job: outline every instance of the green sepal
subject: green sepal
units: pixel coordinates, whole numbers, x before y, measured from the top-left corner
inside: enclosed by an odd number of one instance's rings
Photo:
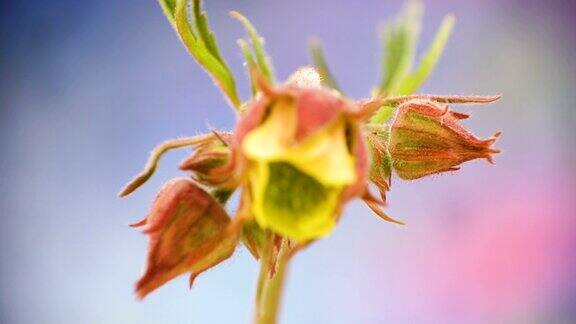
[[[395,107],[391,106],[382,106],[378,111],[371,119],[370,122],[372,124],[383,125],[388,123],[394,115],[395,109]]]
[[[237,42],[239,46],[244,57],[250,81],[250,86],[251,96],[255,96],[257,89],[257,80],[254,79],[254,75],[251,71],[258,68],[254,55],[252,51],[248,42],[243,39],[239,39]]]
[[[319,182],[314,178],[302,172],[289,163],[283,162],[275,162],[267,164],[261,164],[257,174],[253,175],[254,183],[254,201],[253,209],[257,222],[264,228],[269,228],[276,233],[299,242],[304,242],[326,236],[331,232],[336,223],[336,215],[342,187],[328,187]]]
[[[420,63],[416,71],[408,76],[402,83],[402,85],[397,94],[398,95],[408,95],[413,93],[419,89],[429,76],[437,64],[446,44],[450,37],[455,23],[455,18],[451,13],[450,15],[445,16],[440,27],[439,28],[433,41],[420,61]]]
[[[387,25],[383,30],[382,35],[384,51],[383,61],[383,77],[380,85],[373,92],[373,96],[382,97],[411,95],[421,87],[436,66],[454,27],[455,19],[451,14],[444,17],[433,41],[421,59],[417,69],[413,69],[420,32],[423,8],[420,0],[410,0],[403,11],[397,19],[396,23]],[[393,107],[384,107],[371,119],[371,123],[386,123],[394,113]]]
[[[264,230],[258,224],[255,220],[246,222],[243,226],[242,233],[242,241],[243,243],[253,256],[254,258],[259,259],[262,255],[266,238],[266,234]]]
[[[236,189],[215,189],[210,192],[211,196],[217,201],[224,206],[232,196],[234,194],[235,190]]]
[[[391,186],[392,165],[393,163],[388,147],[390,131],[388,126],[384,127],[374,126],[374,127],[367,136],[367,141],[371,156],[370,179],[379,189],[382,200],[386,202],[386,194],[389,190]]]
[[[270,58],[265,49],[264,44],[264,40],[259,34],[256,29],[250,21],[244,16],[237,12],[233,11],[229,14],[234,18],[237,19],[244,27],[249,36],[254,58],[259,71],[266,81],[270,83],[274,83],[275,79],[274,70]],[[243,52],[246,49],[242,49]]]
[[[314,65],[321,77],[322,85],[335,90],[342,94],[342,91],[333,75],[330,70],[327,63],[322,49],[319,40],[312,40],[309,44],[309,49]]]
[[[385,26],[382,32],[382,43],[385,50],[383,60],[383,77],[378,91],[378,95],[395,95],[398,90],[401,86],[406,77],[411,71],[414,62],[418,41],[420,35],[423,7],[420,1],[415,1],[408,2],[394,24],[389,24]]]

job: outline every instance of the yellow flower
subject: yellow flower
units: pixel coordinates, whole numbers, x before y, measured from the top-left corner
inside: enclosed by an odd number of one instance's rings
[[[242,154],[248,159],[248,178],[250,182],[252,197],[252,210],[257,221],[261,227],[270,229],[277,233],[298,241],[305,241],[322,237],[330,233],[336,223],[343,190],[356,181],[355,159],[351,152],[347,131],[349,121],[342,112],[335,109],[331,111],[329,118],[309,135],[298,141],[297,134],[300,123],[304,123],[319,116],[307,118],[301,112],[308,109],[313,110],[316,106],[303,107],[307,100],[299,101],[297,97],[279,98],[270,105],[268,115],[261,124],[246,134],[241,143]],[[324,92],[315,99],[329,95],[323,90],[317,90]]]

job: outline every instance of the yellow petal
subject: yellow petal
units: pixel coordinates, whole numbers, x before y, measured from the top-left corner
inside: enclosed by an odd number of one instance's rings
[[[245,136],[242,143],[242,149],[246,157],[251,160],[267,161],[278,160],[285,156],[287,148],[290,147],[296,127],[296,117],[294,108],[288,101],[278,101],[274,106],[265,122]]]
[[[296,124],[294,107],[279,104],[275,106],[267,120],[259,127],[247,134],[243,141],[242,147],[245,155],[249,160],[270,162],[281,161],[289,162],[305,173],[327,186],[338,186],[352,184],[356,179],[354,157],[349,153],[346,141],[345,122],[344,118],[339,118],[333,123],[300,143],[294,144],[292,138]]]
[[[334,124],[323,130],[311,136],[298,145],[291,148],[286,153],[285,160],[290,162],[303,172],[313,177],[326,186],[343,186],[353,183],[356,179],[355,164],[355,160],[348,150],[345,133],[345,122],[343,118],[339,118]]]

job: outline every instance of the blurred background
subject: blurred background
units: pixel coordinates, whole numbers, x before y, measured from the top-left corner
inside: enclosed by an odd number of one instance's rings
[[[155,1],[35,0],[0,3],[0,323],[250,323],[258,264],[241,248],[229,261],[199,277],[190,292],[183,277],[164,286],[143,302],[136,302],[132,289],[145,264],[146,237],[126,225],[144,216],[162,181],[181,175],[175,167],[188,151],[167,154],[153,180],[125,201],[115,197],[119,189],[142,168],[152,147],[166,139],[205,132],[210,127],[230,129],[236,118],[210,80],[183,49]],[[335,233],[298,255],[291,267],[281,323],[576,323],[576,223],[575,182],[576,148],[574,144],[576,68],[574,62],[576,4],[571,1],[427,1],[421,44],[427,45],[445,13],[454,12],[459,20],[442,60],[422,92],[449,94],[504,94],[504,100],[490,106],[460,108],[474,116],[464,124],[483,138],[500,129],[505,133],[497,145],[502,150],[494,167],[481,160],[466,164],[461,171],[414,182],[393,182],[388,213],[407,222],[405,228],[382,222],[358,202],[349,205]],[[249,91],[236,39],[245,35],[239,24],[227,16],[229,10],[238,10],[250,18],[264,36],[280,77],[285,78],[298,67],[310,63],[306,48],[310,35],[322,39],[332,70],[349,96],[366,97],[379,76],[378,24],[398,13],[403,1],[355,1],[333,0],[254,1],[207,0],[205,5],[223,51],[246,98]]]

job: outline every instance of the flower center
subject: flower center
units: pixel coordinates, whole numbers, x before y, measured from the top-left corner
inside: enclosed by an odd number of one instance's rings
[[[283,211],[290,217],[308,217],[309,212],[318,207],[318,202],[326,200],[330,189],[325,187],[312,177],[301,172],[289,163],[283,162],[273,162],[268,165],[269,169],[269,179],[264,194],[264,204],[266,209],[273,208]]]

